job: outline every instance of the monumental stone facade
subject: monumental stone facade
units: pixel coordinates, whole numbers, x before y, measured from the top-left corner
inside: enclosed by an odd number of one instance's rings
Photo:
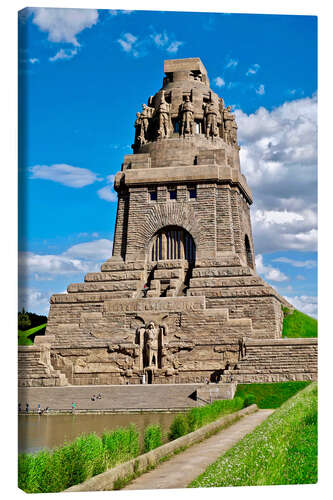
[[[283,315],[282,306],[293,307],[256,273],[250,214],[252,195],[246,179],[241,173],[235,116],[220,97],[210,88],[207,73],[199,58],[165,61],[163,87],[136,113],[133,154],[125,156],[121,170],[115,176],[115,189],[119,195],[112,257],[103,264],[99,273],[87,273],[83,283],[70,284],[66,293],[51,296],[49,317],[45,337],[36,337],[34,356],[49,360],[49,375],[21,376],[21,385],[102,384],[151,383],[186,383],[227,380],[233,375],[234,380],[242,381],[299,380],[316,378],[316,340],[287,340],[281,338]],[[49,359],[44,353],[49,348]]]

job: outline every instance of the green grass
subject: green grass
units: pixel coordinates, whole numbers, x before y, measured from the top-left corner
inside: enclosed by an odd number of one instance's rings
[[[251,433],[246,436],[231,449],[208,467],[204,473],[191,483],[188,487],[252,486],[257,485],[306,484],[317,483],[318,474],[317,467],[317,383],[313,383],[287,401]]]
[[[159,425],[154,425],[154,424],[149,426],[145,429],[144,436],[144,453],[146,453],[162,445],[162,433],[161,426]]]
[[[238,384],[235,396],[243,398],[244,400],[250,395],[254,395],[254,400],[251,398],[254,403],[261,409],[278,408],[283,403],[299,391],[305,388],[305,387],[311,383],[307,381],[296,381],[294,382],[266,383]]]
[[[193,408],[185,414],[181,414],[176,416],[171,424],[169,434],[169,440],[174,440],[207,424],[223,416],[237,411],[243,408],[244,404],[244,401],[242,397],[236,397],[231,400],[217,400],[210,404],[203,406],[204,407]]]
[[[46,327],[46,323],[41,325],[40,325],[25,331],[19,330],[18,331],[18,345],[33,345],[33,342],[29,337],[34,334]]]
[[[313,338],[318,336],[318,324],[317,320],[295,309],[291,314],[288,308],[283,308],[284,315],[282,336],[289,338]]]
[[[40,493],[59,492],[101,473],[109,468],[136,457],[139,453],[139,434],[134,425],[125,428],[121,428],[111,432],[105,432],[100,439],[95,433],[80,436],[70,443],[53,450],[43,450],[34,454],[19,454],[18,461],[18,487],[28,493]]]

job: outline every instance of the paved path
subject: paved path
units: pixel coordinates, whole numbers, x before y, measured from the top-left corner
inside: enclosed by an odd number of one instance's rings
[[[128,490],[163,489],[187,487],[190,482],[203,472],[210,464],[214,462],[223,454],[247,434],[252,431],[275,410],[258,410],[257,412],[243,418],[228,428],[209,438],[202,442],[192,446],[185,451],[175,456],[169,460],[163,463],[155,469],[146,473],[134,480],[123,489]]]

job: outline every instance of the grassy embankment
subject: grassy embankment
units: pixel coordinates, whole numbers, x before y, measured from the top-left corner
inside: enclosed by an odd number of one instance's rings
[[[30,493],[63,491],[73,485],[78,484],[95,475],[137,456],[139,452],[145,453],[162,445],[162,433],[159,425],[152,425],[145,428],[142,451],[139,447],[139,433],[133,425],[126,428],[104,433],[100,438],[94,433],[80,436],[73,442],[52,450],[43,450],[34,454],[19,454],[19,488]],[[202,408],[194,408],[187,414],[176,416],[170,428],[169,440],[175,439],[204,425],[226,414],[232,413],[242,408],[244,404],[243,398],[236,398],[232,400],[217,401]]]
[[[41,325],[40,325],[25,331],[19,330],[18,331],[18,345],[22,346],[33,345],[34,341],[29,338],[30,337],[46,327],[46,323]]]
[[[238,384],[235,397],[240,397],[247,401],[251,404],[255,403],[261,409],[271,409],[280,407],[283,403],[299,391],[305,388],[305,387],[311,383],[307,381],[297,381],[293,382],[267,383]]]
[[[317,320],[295,309],[292,314],[288,308],[284,307],[283,309],[284,315],[282,336],[289,338],[312,338],[318,336],[318,324]]]
[[[189,487],[206,487],[299,484],[312,484],[317,482],[317,383],[313,383],[288,400],[265,421],[214,463],[207,468],[205,472],[189,485]]]

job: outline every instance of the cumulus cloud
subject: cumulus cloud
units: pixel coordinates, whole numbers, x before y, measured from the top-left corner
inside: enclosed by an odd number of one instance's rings
[[[258,254],[255,259],[257,272],[261,275],[266,279],[270,281],[273,281],[280,282],[288,280],[288,277],[278,269],[273,267],[269,265],[264,265],[263,258],[262,254]]]
[[[39,314],[47,314],[49,307],[49,302],[50,294],[47,292],[39,290],[35,288],[29,287],[21,287],[18,291],[18,309],[20,310],[24,309],[29,312],[33,312]]]
[[[100,239],[93,241],[74,245],[61,254],[54,254],[42,255],[31,252],[19,252],[19,256],[18,260],[20,276],[29,276],[37,274],[37,281],[46,280],[51,276],[80,274],[99,270],[99,264],[112,256],[112,241],[105,239]]]
[[[70,43],[77,47],[81,46],[76,37],[81,32],[86,28],[90,28],[98,22],[98,11],[94,9],[48,8],[31,8],[34,15],[33,19],[33,23],[37,25],[41,31],[48,33],[48,39],[52,42],[61,43]]]
[[[247,115],[240,110],[235,111],[241,148],[240,152],[241,168],[253,192],[254,205],[251,211],[256,251],[260,253],[292,249],[297,250],[316,251],[317,237],[317,96],[288,102],[270,111],[261,106],[255,113]]]
[[[279,262],[289,264],[294,267],[302,267],[308,269],[312,269],[316,267],[318,263],[314,260],[299,261],[297,260],[284,257],[280,257],[280,258],[273,259],[274,262]]]
[[[290,296],[286,297],[287,301],[291,303],[294,307],[302,312],[315,318],[317,318],[318,310],[318,304],[317,297],[315,296],[307,296],[304,295],[300,296]]]
[[[246,73],[246,76],[252,75],[257,73],[260,68],[260,65],[258,64],[253,64],[248,70]]]
[[[118,198],[117,194],[114,190],[113,186],[114,180],[115,175],[108,175],[107,178],[107,182],[108,184],[96,192],[101,199],[111,202],[116,202]]]
[[[65,164],[55,164],[51,165],[36,165],[30,168],[31,176],[32,179],[40,179],[49,180],[60,183],[66,186],[77,188],[81,188],[101,180],[98,175],[88,169],[73,166]]]
[[[49,58],[49,61],[54,62],[58,60],[69,60],[73,58],[78,52],[77,48],[73,49],[61,49],[53,56]]]
[[[29,61],[32,65],[33,64],[39,63],[39,59],[37,58],[30,58]]]
[[[214,79],[214,82],[217,87],[221,87],[225,85],[225,82],[223,78],[219,76]]]

